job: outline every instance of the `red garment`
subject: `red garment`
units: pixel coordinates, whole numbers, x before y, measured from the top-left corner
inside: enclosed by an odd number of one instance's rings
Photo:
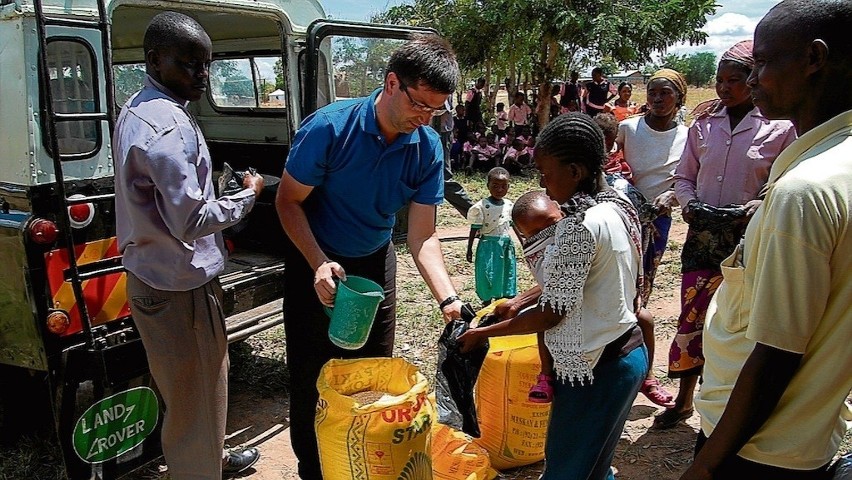
[[[615,152],[611,152],[605,165],[604,166],[604,173],[611,174],[618,173],[628,180],[632,180],[632,171],[628,163],[624,159],[623,149]]]

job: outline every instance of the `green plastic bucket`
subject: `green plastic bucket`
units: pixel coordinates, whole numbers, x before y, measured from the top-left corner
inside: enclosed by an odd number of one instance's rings
[[[342,348],[353,350],[360,348],[366,343],[379,305],[385,298],[383,288],[376,283],[368,279],[352,275],[348,275],[345,281],[338,282],[334,308],[325,307],[326,314],[330,317],[329,338],[334,344]]]

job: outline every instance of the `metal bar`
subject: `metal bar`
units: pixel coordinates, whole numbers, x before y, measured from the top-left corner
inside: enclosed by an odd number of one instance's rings
[[[84,281],[103,276],[116,273],[121,273],[125,271],[123,265],[119,265],[105,268],[103,268],[89,272],[79,273],[77,275],[81,282]]]
[[[244,329],[246,326],[261,323],[265,320],[277,316],[283,316],[283,307],[277,307],[265,313],[255,316],[250,316],[245,320],[231,323],[227,323],[226,329],[226,333],[232,333]],[[245,315],[249,312],[253,311],[255,309],[239,314],[240,316]],[[265,307],[264,306],[256,307],[256,309]]]
[[[108,128],[108,134],[106,141],[111,142],[113,135],[116,120],[115,103],[114,76],[112,58],[112,48],[109,19],[107,15],[106,0],[97,0],[98,8],[101,37],[101,42],[103,54],[104,76],[106,108]]]
[[[66,198],[66,202],[69,206],[81,204],[103,200],[113,199],[115,197],[115,193],[108,193],[110,194],[105,194],[88,196],[84,196],[76,198]]]
[[[79,160],[92,157],[89,153],[86,152],[82,153],[62,153],[58,155],[60,161],[70,161]]]
[[[234,332],[227,335],[227,339],[228,343],[232,343],[243,340],[254,334],[284,323],[283,314],[269,322],[261,323],[247,329]]]
[[[46,24],[51,25],[95,29],[99,30],[103,38],[109,39],[108,23],[105,22],[106,16],[104,0],[98,0],[99,22],[65,19],[48,18],[45,14],[42,0],[33,0],[39,44],[39,54],[38,58],[40,74],[39,79],[44,96],[44,125],[49,139],[56,180],[56,191],[62,204],[63,214],[57,216],[64,239],[67,252],[72,290],[76,299],[76,306],[79,310],[87,347],[95,347],[95,341],[91,318],[83,295],[81,274],[76,260],[75,245],[69,216],[66,212],[68,204],[62,164],[63,160],[70,160],[81,155],[68,154],[64,155],[60,153],[56,121],[68,121],[58,118],[63,115],[55,112],[53,94],[50,83],[50,73],[47,56],[47,43]],[[60,84],[59,88],[64,88],[64,76],[61,65],[57,65],[57,80]],[[112,79],[110,65],[105,59],[104,64],[105,76],[107,70],[111,76],[105,78]],[[113,125],[112,115],[106,115],[110,125],[110,139]],[[107,83],[107,90],[110,97],[111,83]],[[106,54],[111,53],[108,48],[104,48]],[[102,48],[110,45],[102,43]]]
[[[60,122],[85,121],[106,121],[110,120],[110,115],[105,112],[89,112],[67,113],[63,113],[55,112],[55,121]]]
[[[99,29],[101,28],[101,21],[76,19],[64,18],[49,17],[43,14],[43,10],[39,7],[35,7],[39,14],[43,19],[43,25],[60,26],[76,28]],[[41,4],[41,0],[36,0],[40,2]]]

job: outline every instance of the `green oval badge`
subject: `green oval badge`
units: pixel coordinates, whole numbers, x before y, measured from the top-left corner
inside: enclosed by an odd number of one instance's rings
[[[88,463],[100,463],[117,457],[136,447],[154,430],[158,422],[159,406],[156,394],[149,387],[136,387],[108,397],[90,406],[78,420],[73,431],[73,448],[80,459]]]

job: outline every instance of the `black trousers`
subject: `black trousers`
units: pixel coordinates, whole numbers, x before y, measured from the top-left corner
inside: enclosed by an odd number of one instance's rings
[[[739,456],[734,456],[722,464],[714,474],[715,479],[732,479],[736,478],[778,480],[829,480],[832,475],[829,463],[815,470],[794,470],[762,464],[745,459]],[[699,431],[695,449],[695,456],[702,449],[708,438],[703,431]]]
[[[452,135],[451,132],[444,132],[440,134],[444,155],[444,198],[466,219],[469,209],[474,205],[463,186],[453,179],[450,156],[451,140]]]
[[[365,257],[349,258],[329,255],[329,258],[341,264],[348,275],[355,275],[370,279],[384,287],[385,299],[380,305],[369,337],[365,345],[359,350],[348,350],[335,346],[328,338],[329,319],[323,310],[313,286],[314,273],[301,254],[288,239],[285,248],[286,272],[284,286],[284,318],[287,362],[290,380],[290,431],[292,446],[299,463],[298,468],[299,476],[305,480],[322,479],[314,422],[318,394],[316,383],[322,366],[332,358],[388,357],[392,356],[395,331],[396,271],[396,258],[393,246],[390,242],[374,253]]]

